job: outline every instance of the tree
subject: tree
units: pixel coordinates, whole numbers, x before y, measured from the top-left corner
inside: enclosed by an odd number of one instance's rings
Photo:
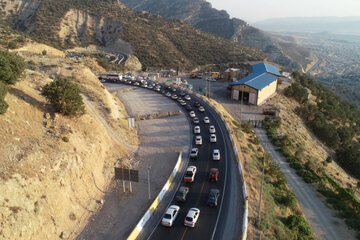
[[[45,96],[48,101],[54,105],[57,111],[65,115],[72,116],[78,116],[84,114],[84,104],[81,96],[79,87],[76,84],[72,83],[70,79],[61,77],[48,84],[43,87],[42,95]]]
[[[8,84],[15,84],[25,69],[26,65],[24,61],[20,56],[16,56],[16,55],[10,52],[4,51],[0,51],[0,81],[2,81]]]
[[[4,100],[6,94],[8,89],[5,83],[4,83],[0,81],[0,114],[1,114],[5,113],[8,107],[8,105]]]

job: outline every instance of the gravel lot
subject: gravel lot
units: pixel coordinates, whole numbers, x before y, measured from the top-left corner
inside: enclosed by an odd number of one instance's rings
[[[129,193],[129,183],[126,184],[126,193],[123,192],[123,186],[122,182],[113,182],[108,190],[104,199],[104,204],[100,210],[92,217],[86,227],[77,239],[91,239],[95,240],[106,239],[125,239],[130,233],[157,195],[168,178],[177,160],[179,150],[184,152],[183,159],[188,159],[188,153],[191,139],[189,123],[184,114],[167,118],[138,121],[136,124],[140,141],[139,148],[134,156],[139,172],[140,182],[132,184],[133,192]],[[173,101],[155,92],[148,90],[139,88],[128,91],[124,91],[117,94],[125,106],[130,116],[134,114],[144,114],[178,110],[179,108]],[[111,92],[117,92],[132,86],[118,84],[105,84],[106,88]],[[151,191],[151,200],[148,199],[148,194],[147,173],[149,168]]]

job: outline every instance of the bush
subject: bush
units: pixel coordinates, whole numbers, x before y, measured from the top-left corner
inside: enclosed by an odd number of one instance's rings
[[[330,156],[328,156],[326,160],[327,163],[331,163],[333,160],[334,159]]]
[[[15,84],[25,69],[26,64],[22,58],[10,52],[4,51],[0,51],[0,81],[2,81],[8,84]]]
[[[9,42],[7,46],[9,50],[10,49],[16,49],[17,47],[17,46],[16,42],[12,41],[10,42]]]
[[[298,239],[304,239],[303,237],[312,235],[308,224],[302,216],[298,215],[291,215],[286,219],[285,223],[288,228],[296,232],[297,238]]]
[[[84,113],[84,104],[81,96],[79,87],[73,83],[67,78],[60,77],[59,79],[55,80],[51,83],[48,84],[43,87],[42,95],[46,97],[48,101],[54,105],[57,111],[65,115],[72,116],[78,116]]]
[[[61,139],[65,142],[69,142],[69,137],[65,136]]]
[[[3,100],[0,100],[0,114],[2,114],[6,112],[8,108],[8,104]]]
[[[43,56],[47,55],[47,51],[45,50],[43,50],[42,53],[42,55],[45,55]]]
[[[241,126],[241,128],[244,132],[249,133],[251,132],[252,128],[252,127],[251,123],[242,123]]]

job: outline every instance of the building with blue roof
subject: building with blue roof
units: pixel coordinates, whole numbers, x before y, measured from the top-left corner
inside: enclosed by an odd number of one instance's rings
[[[249,104],[260,105],[264,103],[267,99],[276,93],[278,86],[278,80],[282,77],[277,67],[270,64],[263,63],[259,63],[252,66],[252,73],[249,75],[241,79],[230,84],[232,88],[231,95],[231,99],[235,100],[239,100]]]

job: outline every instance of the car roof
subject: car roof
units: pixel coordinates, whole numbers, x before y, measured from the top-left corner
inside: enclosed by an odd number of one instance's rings
[[[216,135],[214,134],[210,134],[210,137],[216,137]]]
[[[182,185],[179,189],[180,192],[181,190],[181,192],[186,190],[187,189],[188,190],[190,188],[183,186]]]
[[[210,171],[213,172],[217,172],[220,171],[216,168],[211,168]]]
[[[210,194],[220,193],[220,190],[218,189],[210,189]]]
[[[219,153],[220,152],[219,149],[215,149],[214,148],[213,153]]]
[[[190,214],[194,215],[192,214],[195,214],[195,212],[199,212],[201,211],[197,208],[191,208],[188,213],[188,215]]]
[[[192,151],[197,151],[199,149],[197,148],[192,148]]]
[[[200,128],[200,126],[195,126],[195,128]]]
[[[197,139],[201,139],[201,136],[196,136]]]
[[[176,205],[172,205],[167,209],[166,214],[172,214],[172,213],[174,209],[178,209],[180,208]]]
[[[189,166],[187,169],[187,171],[193,171],[191,170],[196,169],[196,166]]]
[[[212,125],[210,125],[210,128],[216,128]]]

